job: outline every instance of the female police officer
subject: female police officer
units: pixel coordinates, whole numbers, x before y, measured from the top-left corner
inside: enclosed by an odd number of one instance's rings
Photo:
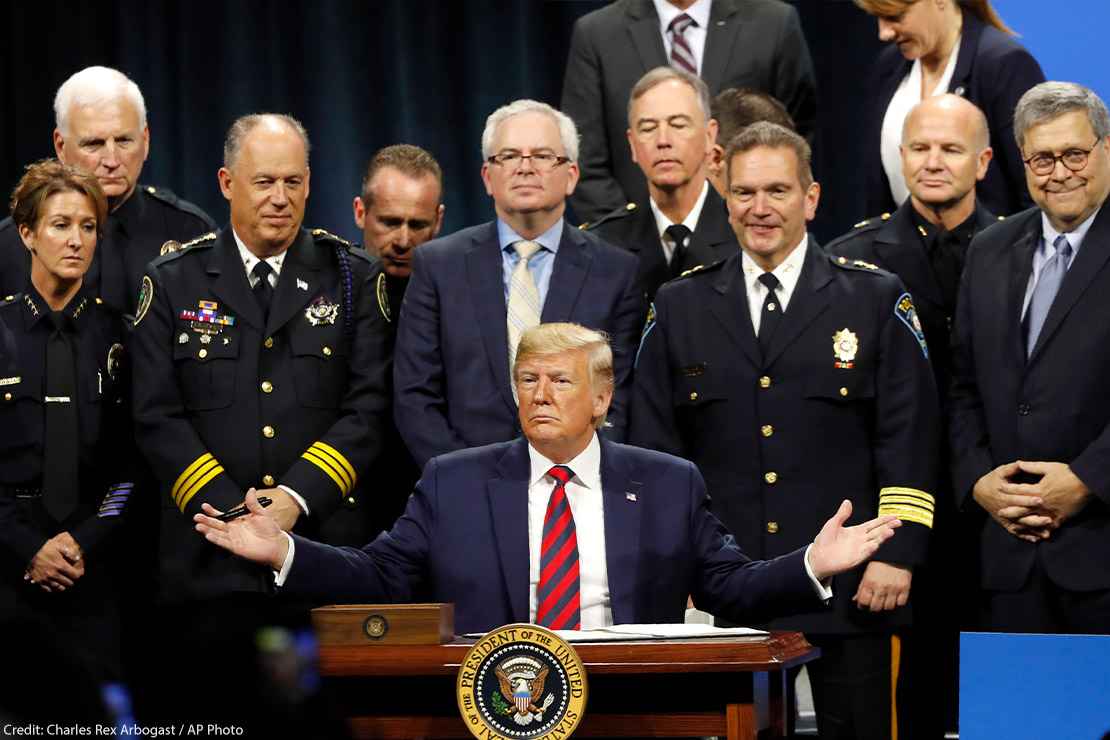
[[[100,680],[112,678],[119,670],[118,611],[109,572],[111,533],[118,527],[132,487],[128,473],[131,445],[120,383],[122,319],[81,285],[96,247],[98,228],[106,219],[107,201],[96,179],[51,159],[30,165],[11,196],[11,210],[21,238],[32,257],[25,292],[0,301],[0,502],[0,615],[40,626],[55,644],[81,662]]]

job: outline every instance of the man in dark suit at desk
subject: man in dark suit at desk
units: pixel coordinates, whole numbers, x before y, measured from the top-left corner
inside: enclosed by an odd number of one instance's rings
[[[1110,209],[1103,211],[1110,189],[1110,112],[1094,92],[1075,83],[1045,82],[1028,90],[1014,112],[1014,133],[1024,158],[1027,187],[1038,207],[1012,217],[977,236],[969,251],[958,301],[953,356],[950,431],[954,487],[960,509],[978,520],[985,627],[999,632],[1105,633],[1110,622],[1110,400],[1106,387],[1110,353]]]
[[[699,77],[668,67],[659,67],[643,75],[630,94],[627,138],[634,158],[647,180],[649,196],[644,201],[627,203],[586,228],[608,241],[636,253],[640,261],[640,280],[650,301],[661,284],[698,265],[711,264],[736,252],[737,240],[729,225],[725,203],[708,181],[709,156],[715,144],[717,124],[710,116],[709,90]]]
[[[524,334],[513,370],[525,438],[444,455],[428,464],[406,511],[393,529],[362,549],[331,547],[281,533],[251,493],[248,497],[249,516],[222,523],[211,506],[195,518],[198,530],[214,543],[255,562],[270,565],[286,590],[328,600],[406,602],[419,582],[430,588],[433,600],[455,603],[455,625],[459,632],[484,631],[506,623],[529,621],[555,629],[590,629],[618,623],[682,621],[688,594],[701,607],[739,621],[815,606],[831,595],[825,580],[869,558],[897,525],[889,516],[844,529],[852,508],[846,500],[811,544],[771,561],[749,561],[709,510],[704,483],[694,464],[668,455],[600,440],[595,431],[603,424],[613,392],[613,358],[604,335],[573,324],[545,324]]]
[[[395,352],[395,421],[416,463],[422,467],[434,456],[458,449],[512,439],[520,434],[509,372],[521,333],[540,322],[571,321],[609,333],[615,354],[616,385],[611,428],[605,433],[617,441],[623,439],[627,392],[635,346],[644,315],[643,294],[636,281],[636,257],[564,223],[565,200],[578,182],[578,136],[572,120],[544,103],[521,99],[499,109],[488,118],[482,138],[484,184],[494,203],[497,220],[428,242],[413,252],[413,273],[403,302]]]
[[[771,94],[786,106],[804,137],[812,135],[816,113],[815,74],[796,9],[781,0],[620,0],[580,18],[575,25],[568,55],[561,105],[583,132],[582,183],[571,203],[579,220],[591,221],[630,201],[641,202],[647,198],[646,187],[625,143],[628,95],[637,80],[650,70],[667,64],[703,78],[712,95],[729,87],[751,87]]]

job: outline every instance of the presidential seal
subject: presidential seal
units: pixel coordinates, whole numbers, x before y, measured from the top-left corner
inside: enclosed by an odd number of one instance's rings
[[[854,365],[854,361],[858,352],[859,344],[857,335],[846,327],[833,335],[833,349],[835,358],[834,367],[841,369],[851,369]]]
[[[585,668],[572,646],[547,629],[531,624],[511,624],[488,633],[471,648],[463,659],[456,681],[457,701],[462,718],[473,735],[482,740],[493,738],[518,738],[529,740],[546,736],[567,737],[573,733],[584,715],[587,693]]]

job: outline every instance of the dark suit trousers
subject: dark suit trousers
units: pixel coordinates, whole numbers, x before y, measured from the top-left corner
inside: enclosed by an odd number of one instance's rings
[[[984,628],[988,631],[1022,633],[1110,634],[1110,589],[1091,591],[1073,591],[1064,589],[1050,581],[1038,556],[1034,562],[1028,581],[1022,589],[1013,592],[985,591],[982,611]]]
[[[831,636],[806,634],[807,640],[822,651],[820,659],[807,664],[817,717],[818,733],[821,740],[888,740],[891,736],[891,639],[889,634],[868,634],[848,636]]]

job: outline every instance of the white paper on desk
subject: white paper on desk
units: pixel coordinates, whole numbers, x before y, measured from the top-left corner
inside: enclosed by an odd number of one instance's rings
[[[560,637],[568,642],[602,642],[636,640],[688,639],[722,637],[766,637],[768,632],[746,627],[737,627],[725,628],[701,624],[678,624],[625,624],[585,631],[569,630],[556,631]]]

